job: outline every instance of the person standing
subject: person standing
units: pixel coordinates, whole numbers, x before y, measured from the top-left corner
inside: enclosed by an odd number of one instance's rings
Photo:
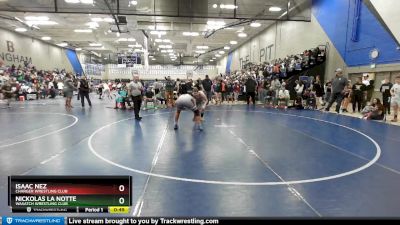
[[[142,102],[142,92],[144,89],[142,84],[139,80],[139,75],[135,75],[137,74],[133,75],[133,80],[129,85],[129,92],[131,96],[133,104],[134,109],[135,119],[139,121],[143,118],[139,116],[140,109]]]
[[[153,83],[155,94],[156,95],[158,94],[163,87],[163,84],[162,83],[157,80],[159,79],[155,79],[155,82]]]
[[[356,103],[357,105],[359,114],[361,111],[361,110],[364,106],[364,100],[366,97],[366,87],[364,83],[362,83],[361,77],[359,78],[357,78],[357,80],[355,84],[353,85],[352,90],[352,102],[353,114],[356,110]]]
[[[329,111],[330,108],[336,100],[336,110],[334,110],[338,113],[340,113],[340,109],[341,105],[344,95],[343,91],[348,84],[348,82],[347,78],[344,78],[342,69],[339,68],[335,70],[336,76],[333,80],[332,83],[332,91],[330,99],[328,104],[326,108],[325,107],[325,111]]]
[[[79,94],[77,94],[81,96],[81,101],[82,107],[85,107],[84,100],[84,98],[86,98],[88,102],[90,108],[92,106],[89,94],[90,90],[89,84],[85,75],[80,81],[78,84]]]
[[[72,100],[73,92],[76,88],[75,87],[73,84],[72,77],[70,74],[66,74],[66,80],[64,82],[63,88],[64,96],[66,97],[66,101],[65,106],[66,106],[68,110],[68,108],[73,108],[72,103],[71,105]]]
[[[175,87],[175,83],[171,78],[169,75],[168,77],[164,78],[166,79],[165,90],[165,95],[167,102],[167,106],[169,107],[173,107],[175,105],[174,100],[174,92],[173,94]]]
[[[315,90],[316,94],[316,96],[318,100],[317,102],[322,105],[323,103],[324,89],[320,79],[320,77],[321,76],[317,75],[313,83],[313,89]]]
[[[253,106],[254,105],[256,104],[255,97],[255,93],[257,85],[257,82],[252,78],[254,77],[249,76],[245,84],[246,91],[247,105],[251,104],[250,103],[250,96],[253,102]]]
[[[388,78],[385,78],[380,88],[380,91],[382,94],[383,105],[386,113],[390,115],[390,98],[391,94],[390,91],[393,86],[393,85],[389,80]]]
[[[393,108],[394,116],[391,122],[397,122],[398,120],[398,110],[400,106],[400,75],[398,75],[395,79],[395,83],[391,89],[390,91],[391,93],[391,104]]]
[[[373,79],[372,81],[369,77],[369,75],[368,73],[364,73],[362,77],[362,83],[365,84],[366,88],[366,93],[367,93],[365,101],[366,101],[370,102],[374,91],[373,88],[374,90]]]
[[[207,99],[208,99],[207,104],[208,105],[211,100],[212,96],[212,82],[208,75],[206,75],[204,80],[202,81],[202,85],[206,95]]]

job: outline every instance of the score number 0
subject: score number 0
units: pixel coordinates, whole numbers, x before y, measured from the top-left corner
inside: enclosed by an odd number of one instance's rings
[[[123,205],[125,202],[125,198],[124,197],[120,197],[119,200],[118,199],[120,205]],[[125,186],[124,185],[120,185],[118,189],[120,192],[124,192],[125,188]]]

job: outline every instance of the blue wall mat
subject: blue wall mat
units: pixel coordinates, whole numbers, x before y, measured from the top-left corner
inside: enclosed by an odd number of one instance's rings
[[[230,71],[232,60],[233,55],[231,52],[228,56],[227,60],[226,69],[226,73],[230,73]]]
[[[348,66],[357,66],[368,65],[372,63],[381,64],[396,63],[400,63],[400,51],[398,51],[396,42],[379,21],[370,11],[363,1],[360,7],[358,21],[356,17],[358,11],[356,8],[358,0],[313,0],[313,13],[324,30],[337,49]],[[380,52],[379,57],[373,61],[369,56],[370,51],[376,47]],[[353,41],[355,31],[357,35],[356,41]]]
[[[81,63],[80,63],[76,53],[75,51],[68,49],[66,49],[66,55],[70,62],[73,68],[75,73],[77,73],[81,75],[83,75],[83,69]]]

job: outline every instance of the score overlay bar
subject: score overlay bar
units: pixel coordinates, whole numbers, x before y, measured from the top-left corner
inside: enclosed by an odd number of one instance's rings
[[[80,211],[79,208],[95,208],[122,207],[129,207],[132,203],[132,184],[130,176],[9,176],[8,185],[9,192],[8,199],[8,205],[13,209],[13,212],[63,212],[58,209],[63,209],[67,212]],[[93,210],[96,211],[105,212],[109,210]]]

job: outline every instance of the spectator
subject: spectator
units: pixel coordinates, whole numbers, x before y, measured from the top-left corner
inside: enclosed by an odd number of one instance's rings
[[[393,85],[389,80],[388,78],[385,78],[382,83],[381,87],[380,88],[380,92],[382,93],[382,97],[383,105],[385,109],[385,113],[389,114],[390,116],[390,95],[391,97],[390,91],[393,86]]]
[[[167,102],[167,106],[169,107],[173,107],[175,105],[174,100],[174,95],[173,93],[175,86],[176,83],[172,80],[170,76],[169,76],[164,79],[166,79],[165,90],[165,95]]]
[[[255,94],[257,83],[253,78],[252,76],[249,76],[245,84],[246,90],[247,105],[249,105],[250,101],[250,97],[252,100],[254,105],[256,104],[255,99]]]
[[[92,106],[89,94],[90,90],[89,84],[85,75],[80,81],[78,85],[79,85],[78,87],[79,91],[78,95],[82,96],[81,97],[81,104],[83,108],[85,106],[84,102],[84,98],[86,98],[88,102],[89,106],[89,107],[93,107]]]
[[[384,111],[384,107],[381,102],[380,99],[376,98],[373,101],[372,106],[372,110],[364,116],[364,119],[379,120],[383,120],[384,118],[385,113]]]
[[[321,76],[317,75],[313,83],[313,88],[316,93],[316,96],[319,103],[320,104],[322,105],[323,103],[324,89],[320,79],[320,77]]]
[[[207,104],[208,106],[210,99],[211,101],[212,95],[212,82],[209,77],[210,76],[206,75],[204,80],[202,81],[202,85],[208,100]]]
[[[391,122],[397,122],[398,120],[398,110],[400,106],[400,75],[395,78],[395,83],[391,89],[391,104],[393,108],[394,116]]]
[[[63,88],[64,96],[66,97],[66,101],[65,106],[66,106],[68,110],[68,108],[73,108],[72,104],[71,103],[72,101],[73,91],[76,89],[73,84],[72,77],[70,74],[66,74],[66,80],[64,82]]]
[[[358,112],[360,112],[362,110],[360,109],[364,107],[364,100],[366,96],[366,88],[365,84],[362,83],[361,77],[359,77],[356,82],[352,87],[352,102],[353,114],[356,110],[356,104],[358,108]]]
[[[342,69],[338,68],[335,72],[336,72],[336,76],[332,82],[332,92],[328,105],[325,109],[325,111],[329,111],[330,108],[335,101],[336,101],[336,110],[334,110],[338,113],[340,113],[340,107],[343,99],[344,93],[343,94],[344,88],[348,85],[348,81],[347,79],[343,77],[343,74]]]
[[[290,99],[290,95],[289,91],[284,87],[286,86],[282,86],[278,93],[278,99],[276,108],[281,105],[282,100],[285,104],[285,108],[286,110],[288,108],[288,104]]]
[[[155,97],[154,93],[151,87],[149,87],[146,91],[144,97],[144,109],[142,110],[146,110],[148,109],[147,104],[148,102],[152,102],[154,104],[154,108],[157,109],[157,101]]]

